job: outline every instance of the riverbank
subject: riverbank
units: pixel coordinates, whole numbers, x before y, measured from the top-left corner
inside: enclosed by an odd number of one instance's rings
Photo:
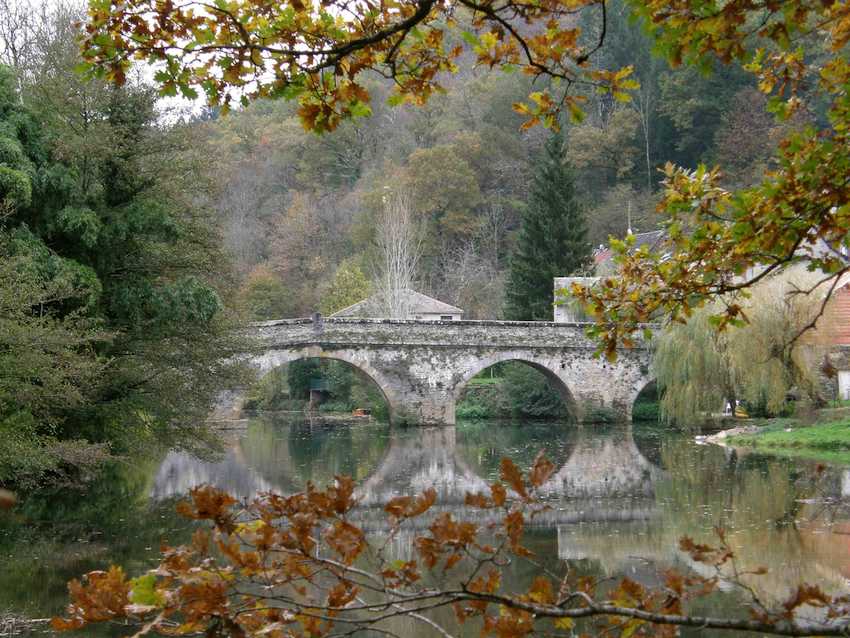
[[[850,412],[845,408],[820,411],[811,419],[806,421],[792,418],[773,419],[766,422],[746,424],[706,438],[707,442],[777,455],[797,457],[850,466]]]

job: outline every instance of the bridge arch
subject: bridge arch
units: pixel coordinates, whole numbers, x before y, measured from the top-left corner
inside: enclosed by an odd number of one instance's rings
[[[575,397],[571,389],[561,376],[551,367],[544,362],[536,360],[525,353],[506,351],[499,351],[477,358],[473,364],[467,368],[455,385],[453,391],[453,401],[458,402],[464,389],[474,377],[491,367],[500,363],[514,362],[523,364],[542,373],[547,382],[556,392],[566,407],[570,415],[574,416],[578,415],[578,405]]]
[[[374,384],[379,390],[387,405],[391,419],[403,409],[403,398],[395,391],[393,383],[378,369],[371,362],[368,356],[363,350],[353,349],[328,350],[319,346],[307,346],[299,348],[271,350],[253,358],[252,363],[259,373],[259,380],[272,371],[290,363],[297,361],[310,359],[339,361],[346,364]]]
[[[648,376],[638,381],[632,386],[630,396],[631,404],[632,421],[659,421],[659,416],[657,411],[660,398],[657,387],[657,380],[653,377]],[[635,407],[641,402],[646,403],[655,403],[654,415],[645,409],[635,411]]]

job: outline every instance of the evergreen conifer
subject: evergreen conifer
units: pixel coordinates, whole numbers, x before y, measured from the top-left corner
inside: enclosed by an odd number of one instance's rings
[[[551,320],[553,316],[553,277],[568,276],[585,271],[590,262],[591,255],[584,213],[576,198],[574,179],[570,168],[565,159],[564,139],[561,132],[553,132],[536,167],[528,207],[524,213],[516,247],[512,256],[506,289],[505,317],[510,320]]]

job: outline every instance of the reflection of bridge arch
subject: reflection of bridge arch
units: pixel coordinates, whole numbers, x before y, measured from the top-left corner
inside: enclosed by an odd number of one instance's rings
[[[500,363],[513,362],[521,363],[540,372],[544,377],[549,385],[556,391],[571,415],[575,415],[577,408],[576,402],[573,392],[564,379],[546,363],[528,357],[528,353],[516,351],[500,351],[491,353],[478,359],[475,363],[468,368],[454,387],[453,401],[458,401],[464,389],[473,378],[489,368]],[[566,367],[566,363],[561,363],[562,369]]]
[[[592,520],[630,520],[646,518],[654,513],[654,486],[664,472],[642,457],[627,428],[601,432],[597,429],[580,428],[569,457],[540,490],[542,496],[553,502],[553,512],[544,519],[552,524]],[[381,506],[394,496],[420,493],[430,486],[437,490],[440,510],[461,508],[467,492],[489,492],[488,481],[477,474],[465,460],[458,445],[455,427],[409,429],[395,432],[378,466],[360,481],[355,493],[364,522],[385,520]],[[174,472],[161,468],[151,494],[156,498],[184,494],[188,488],[201,483],[213,483],[247,497],[258,491],[288,492],[286,486],[270,479],[277,478],[257,471],[257,462],[243,444],[239,444],[218,464],[205,463],[179,454],[165,465],[182,468],[183,480],[173,480]]]
[[[663,471],[647,459],[638,448],[629,427],[626,432],[619,427],[606,432],[597,431],[588,436],[579,436],[567,461],[541,488],[541,492],[546,495],[568,494],[573,497],[590,498],[654,497],[654,484],[663,476]]]

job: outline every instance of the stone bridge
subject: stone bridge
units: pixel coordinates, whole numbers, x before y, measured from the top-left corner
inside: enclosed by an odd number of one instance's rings
[[[435,321],[317,318],[273,321],[252,324],[248,331],[255,339],[254,350],[248,354],[252,363],[264,374],[282,365],[304,358],[326,358],[346,362],[370,378],[384,394],[393,422],[429,425],[450,425],[455,423],[455,405],[464,386],[478,373],[499,362],[520,361],[540,370],[560,394],[578,421],[609,419],[630,420],[633,401],[649,381],[649,348],[644,344],[622,351],[614,364],[594,355],[596,344],[585,336],[585,323],[475,321]]]

